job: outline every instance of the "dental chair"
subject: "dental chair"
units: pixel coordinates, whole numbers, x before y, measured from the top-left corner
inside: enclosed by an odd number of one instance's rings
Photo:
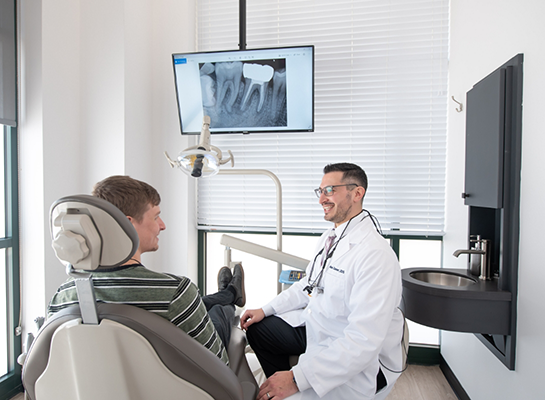
[[[39,331],[26,356],[23,367],[22,379],[27,399],[34,400],[65,399],[92,400],[206,399],[247,400],[256,398],[258,387],[245,359],[246,337],[240,329],[233,327],[228,351],[230,366],[226,365],[215,355],[179,328],[162,317],[137,307],[120,304],[96,303],[91,272],[116,267],[128,261],[138,248],[138,237],[132,225],[123,213],[107,201],[90,196],[79,195],[59,199],[51,208],[50,221],[53,244],[57,257],[66,265],[68,274],[75,279],[79,302],[53,315]]]

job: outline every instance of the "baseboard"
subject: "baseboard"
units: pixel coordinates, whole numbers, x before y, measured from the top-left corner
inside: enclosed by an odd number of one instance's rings
[[[439,347],[435,346],[415,345],[410,345],[407,360],[408,364],[423,365],[436,365],[440,364],[440,360],[441,356]]]
[[[471,400],[470,398],[456,377],[453,372],[444,359],[440,354],[440,362],[439,364],[440,368],[448,382],[451,387],[459,400]]]

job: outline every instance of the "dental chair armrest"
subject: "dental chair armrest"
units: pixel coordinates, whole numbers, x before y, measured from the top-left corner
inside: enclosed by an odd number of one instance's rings
[[[245,361],[245,350],[247,343],[246,337],[244,333],[241,329],[237,327],[233,327],[231,332],[231,336],[229,344],[228,349],[227,348],[230,363],[230,367],[233,372],[237,375],[240,370],[244,365]]]
[[[237,377],[243,389],[244,400],[254,400],[257,396],[259,387],[250,369],[245,355],[245,351],[247,344],[247,340],[244,332],[236,326],[234,326],[231,331],[231,336],[228,348],[228,354],[230,362],[230,367]]]

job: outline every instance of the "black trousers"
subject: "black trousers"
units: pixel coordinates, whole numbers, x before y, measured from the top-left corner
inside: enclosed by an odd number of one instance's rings
[[[246,335],[249,343],[257,357],[267,378],[279,371],[287,371],[291,369],[289,362],[289,357],[293,355],[302,355],[306,350],[306,327],[300,327],[294,328],[279,317],[273,316],[265,318],[258,323],[251,325],[248,329]],[[386,379],[380,367],[376,379],[376,393],[387,385]]]
[[[229,289],[226,289],[210,295],[203,296],[202,300],[213,324],[225,348],[227,349],[229,344],[231,334],[231,330],[234,324],[235,316],[235,305],[234,307],[235,296],[234,292]]]
[[[306,350],[306,327],[300,327],[294,328],[280,318],[275,316],[271,316],[265,318],[261,321],[250,326],[246,333],[247,338],[250,345],[254,351],[261,365],[266,376],[269,377],[278,371],[287,371],[291,369],[289,362],[289,356],[303,354]]]

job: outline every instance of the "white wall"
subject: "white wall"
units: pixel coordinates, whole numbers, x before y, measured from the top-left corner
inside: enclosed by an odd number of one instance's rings
[[[162,153],[167,149],[173,156],[188,145],[188,139],[181,137],[176,109],[171,58],[172,52],[193,51],[195,41],[194,2],[187,0],[21,0],[19,5],[20,65],[20,133],[21,265],[23,286],[23,329],[35,330],[33,318],[42,315],[54,291],[66,278],[63,268],[55,257],[50,245],[48,214],[50,205],[61,196],[79,193],[89,193],[94,183],[112,174],[125,174],[148,182],[157,188],[162,195],[162,212],[168,228],[161,236],[161,250],[142,259],[149,268],[185,275],[195,279],[197,275],[193,184],[180,172],[170,168]]]
[[[532,399],[543,398],[544,389],[542,384],[545,354],[545,306],[543,294],[545,271],[542,265],[543,249],[539,243],[545,219],[543,204],[545,197],[542,160],[545,143],[543,132],[543,111],[545,104],[545,80],[543,76],[545,65],[545,53],[543,49],[545,3],[539,0],[451,0],[451,50],[449,95],[465,102],[465,93],[477,82],[518,53],[524,53],[523,122],[521,192],[521,221],[516,368],[511,372],[486,349],[474,335],[442,331],[441,353],[472,399]],[[449,108],[447,199],[447,221],[443,263],[445,267],[464,267],[466,260],[457,260],[451,255],[455,249],[464,247],[467,242],[467,210],[460,196],[463,190],[465,113],[456,113],[454,102]]]

